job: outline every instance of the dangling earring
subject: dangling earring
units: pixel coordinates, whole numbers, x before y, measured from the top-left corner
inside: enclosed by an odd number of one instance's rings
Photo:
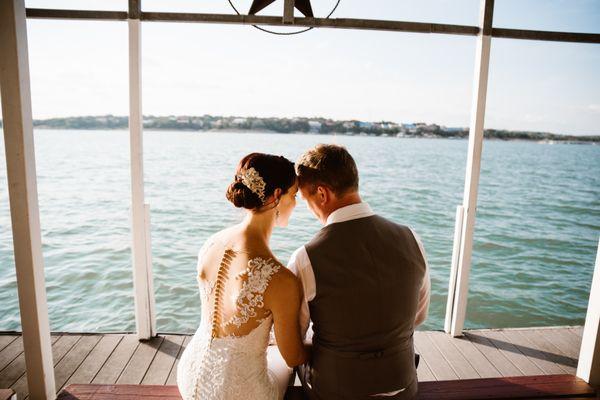
[[[278,201],[277,199],[275,208],[276,210],[275,217],[275,221],[277,221],[280,215],[280,212],[278,208],[279,200]]]

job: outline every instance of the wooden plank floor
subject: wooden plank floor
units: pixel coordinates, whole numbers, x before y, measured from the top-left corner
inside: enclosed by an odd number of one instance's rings
[[[418,373],[420,381],[484,378],[552,374],[575,374],[581,339],[582,327],[545,327],[539,328],[465,331],[465,337],[453,338],[440,331],[419,331],[415,333],[415,346],[421,357]],[[191,336],[185,335],[161,335],[148,341],[140,342],[132,334],[52,334],[52,343],[57,391],[72,383],[139,384],[175,385],[177,361]],[[0,388],[12,388],[18,395],[18,399],[26,399],[28,392],[22,339],[19,334],[0,332]]]

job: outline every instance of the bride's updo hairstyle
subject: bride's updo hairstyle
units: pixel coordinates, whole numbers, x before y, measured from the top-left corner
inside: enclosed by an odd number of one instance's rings
[[[226,198],[237,207],[251,210],[259,208],[268,202],[268,198],[273,195],[275,189],[280,188],[283,196],[294,185],[296,178],[294,163],[286,158],[282,156],[260,153],[251,153],[242,158],[237,167],[233,182],[229,186],[226,193]],[[261,200],[261,190],[243,177],[254,176],[249,180],[254,183],[264,181],[263,195]],[[253,186],[254,191],[248,186]],[[258,174],[259,178],[254,174]]]

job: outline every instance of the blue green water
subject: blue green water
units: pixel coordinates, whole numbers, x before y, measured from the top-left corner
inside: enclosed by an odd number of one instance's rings
[[[358,162],[363,197],[378,213],[414,228],[423,239],[431,269],[432,295],[430,314],[423,328],[441,329],[446,301],[456,206],[462,202],[467,140],[456,140],[241,133],[145,132],[145,180],[146,200],[151,206],[152,251],[158,330],[162,332],[192,332],[200,320],[194,261],[199,247],[210,234],[241,219],[243,214],[224,199],[224,194],[238,160],[249,151],[281,153],[294,160],[307,148],[319,142],[335,142],[347,146]],[[507,327],[581,324],[584,320],[600,231],[600,146],[486,141],[484,146],[466,327]],[[38,130],[35,137],[41,227],[51,330],[65,331],[134,331],[130,225],[129,137],[126,131],[64,131]],[[3,142],[0,143],[0,330],[20,330],[20,324],[11,233]],[[289,227],[275,231],[272,244],[278,257],[285,263],[293,250],[310,239],[320,227],[300,200]]]

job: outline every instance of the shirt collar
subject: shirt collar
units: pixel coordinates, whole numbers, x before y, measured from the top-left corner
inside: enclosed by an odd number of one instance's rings
[[[343,222],[356,219],[367,217],[374,215],[374,213],[369,205],[365,202],[362,202],[342,207],[336,210],[329,215],[326,221],[325,226],[335,223]]]

